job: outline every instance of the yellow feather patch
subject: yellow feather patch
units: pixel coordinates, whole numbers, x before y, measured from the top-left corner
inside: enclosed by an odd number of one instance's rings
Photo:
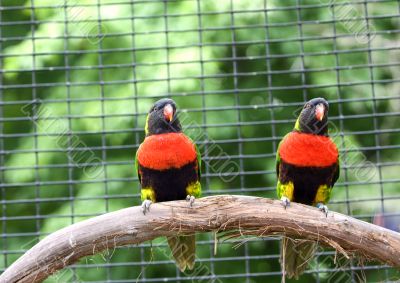
[[[317,193],[314,200],[314,205],[320,203],[326,204],[329,201],[331,192],[331,188],[326,185],[320,185],[317,191]]]
[[[278,181],[277,188],[278,197],[280,198],[283,196],[287,197],[291,202],[293,200],[293,196],[294,188],[293,182],[288,182],[287,184],[283,184]]]
[[[294,129],[300,131],[300,122],[299,117],[296,121]]]
[[[147,137],[148,131],[149,133],[149,128],[148,124],[149,116],[151,115],[147,115],[145,125],[145,133]]]
[[[141,189],[141,199],[142,201],[147,200],[151,200],[152,202],[156,202],[156,196],[154,190],[150,187],[146,187]]]
[[[196,182],[189,184],[186,188],[186,193],[189,195],[193,196],[197,198],[201,196],[201,185],[199,181],[196,181]]]

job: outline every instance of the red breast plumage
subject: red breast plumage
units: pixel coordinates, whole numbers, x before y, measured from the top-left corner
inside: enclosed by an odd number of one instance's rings
[[[146,137],[144,141],[140,146],[138,150],[138,156],[137,154],[138,161],[141,165],[147,168],[157,170],[164,170],[174,168],[179,168],[193,161],[197,158],[195,146],[189,138],[182,133],[167,133],[165,134],[153,135]]]
[[[287,135],[282,142],[279,148],[279,154],[281,159],[290,164],[302,167],[323,167],[330,166],[338,161],[338,150],[336,146],[330,138],[325,136],[301,133],[293,131]]]

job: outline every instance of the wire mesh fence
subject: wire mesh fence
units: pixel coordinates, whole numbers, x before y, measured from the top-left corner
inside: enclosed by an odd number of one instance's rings
[[[144,137],[145,116],[152,103],[160,97],[171,97],[177,102],[185,132],[196,141],[203,154],[202,183],[204,195],[223,194],[242,194],[276,198],[275,152],[280,139],[293,128],[297,111],[307,99],[322,96],[330,101],[330,131],[341,153],[341,176],[333,191],[329,209],[400,231],[399,201],[400,137],[399,122],[400,56],[399,33],[400,1],[374,0],[363,1],[315,0],[278,1],[256,0],[181,0],[177,1],[145,0],[130,1],[116,0],[79,1],[67,0],[1,0],[0,20],[0,118],[1,238],[0,267],[2,271],[42,238],[58,229],[87,218],[140,203],[139,186],[134,166],[135,151]],[[235,242],[220,242],[215,256],[213,235],[198,235],[197,269],[189,274],[180,273],[173,263],[163,240],[112,250],[84,259],[49,278],[46,282],[266,282],[280,282],[279,238],[240,239]],[[399,271],[384,265],[342,258],[330,249],[320,249],[310,268],[299,282],[388,282],[400,279]]]

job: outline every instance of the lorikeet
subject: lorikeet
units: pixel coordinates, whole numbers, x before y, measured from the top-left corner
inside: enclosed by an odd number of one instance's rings
[[[145,128],[145,132],[146,136],[143,142],[139,147],[136,154],[136,166],[141,187],[141,198],[143,202],[142,206],[144,215],[148,211],[152,202],[159,202],[186,199],[192,205],[196,197],[200,197],[201,193],[200,175],[201,159],[200,153],[193,141],[184,134],[179,120],[176,114],[176,105],[174,101],[170,99],[161,99],[152,106],[147,116]],[[195,235],[190,235],[186,236],[180,236],[166,237],[177,265],[182,272],[187,268],[193,269],[195,262]]]
[[[276,158],[276,170],[278,178],[277,187],[277,195],[282,201],[285,208],[293,201],[309,205],[315,205],[328,215],[328,209],[326,205],[330,198],[332,189],[339,176],[339,160],[338,149],[328,134],[328,114],[329,106],[327,101],[322,98],[316,98],[307,102],[304,106],[295,124],[293,131],[287,134],[282,140],[279,145]],[[289,278],[295,277],[297,279],[300,274],[306,269],[308,260],[312,259],[316,247],[315,243],[303,240],[294,242],[285,238],[282,244],[282,255],[281,259],[282,267]]]

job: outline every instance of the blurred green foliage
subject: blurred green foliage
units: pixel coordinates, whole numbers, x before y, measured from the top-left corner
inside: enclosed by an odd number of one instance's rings
[[[335,141],[342,151],[342,173],[332,198],[331,209],[370,221],[377,211],[396,212],[399,198],[399,91],[399,69],[398,2],[392,1],[351,4],[353,11],[344,18],[337,18],[347,5],[330,7],[327,1],[296,1],[304,8],[296,9],[293,2],[251,0],[229,1],[146,1],[128,2],[105,0],[98,6],[89,1],[3,0],[1,33],[3,138],[2,179],[2,228],[0,268],[8,266],[40,238],[70,224],[105,212],[139,204],[137,176],[133,164],[135,150],[142,139],[145,114],[156,98],[171,95],[185,115],[186,132],[202,146],[204,158],[203,190],[205,194],[230,193],[275,197],[275,153],[278,141],[293,127],[296,111],[306,99],[321,96],[331,101],[330,114]],[[47,282],[126,280],[173,277],[178,273],[159,239],[149,246],[123,248],[83,259],[75,266],[53,276]],[[279,282],[279,241],[268,239],[248,242],[233,249],[231,243],[219,245],[217,256],[213,256],[212,235],[199,235],[199,265],[208,269],[200,275],[230,275],[223,282],[243,282],[246,272],[257,274],[248,282]],[[240,168],[240,175],[229,182],[224,181],[212,156],[218,154],[208,148],[217,144]],[[365,18],[365,6],[371,19],[367,22],[374,33],[368,42],[360,40],[349,28],[351,17]],[[395,270],[340,272],[336,274],[377,281],[399,278]],[[340,280],[332,277],[332,272],[304,274],[300,282]],[[334,268],[333,255],[319,257],[318,270]],[[98,159],[97,169],[83,165],[89,157]],[[374,163],[372,171],[359,170],[367,161]],[[351,262],[344,260],[339,263],[348,268]],[[34,124],[28,117],[39,116]],[[85,174],[92,168],[96,174]],[[362,27],[366,20],[357,20]]]

